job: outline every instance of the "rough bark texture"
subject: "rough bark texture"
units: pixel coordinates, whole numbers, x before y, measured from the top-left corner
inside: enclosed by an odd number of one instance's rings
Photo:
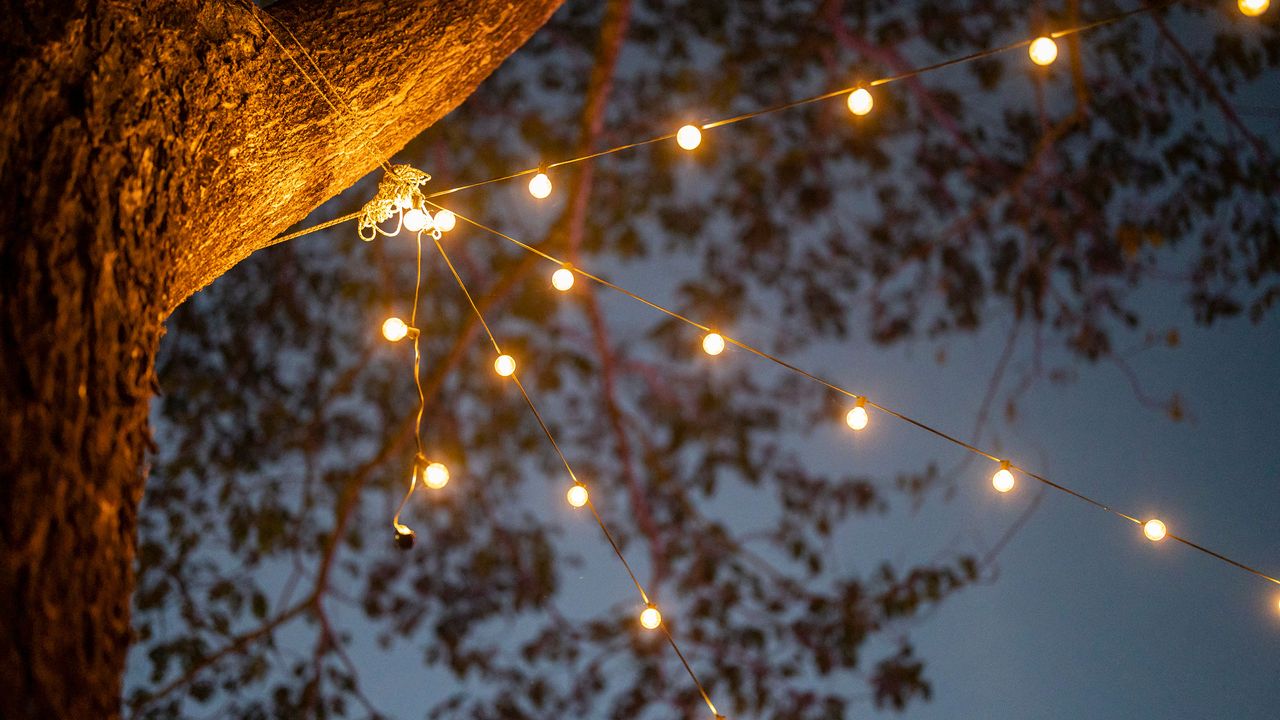
[[[354,108],[354,119],[342,119],[312,88],[238,0],[77,1],[57,3],[4,3],[0,31],[0,263],[0,705],[6,718],[97,718],[119,716],[121,680],[128,643],[137,510],[143,492],[154,355],[164,320],[176,305],[377,165],[359,137],[369,137],[377,155],[388,155],[452,108],[547,19],[559,0],[367,0],[285,1],[269,7],[297,36]],[[292,41],[278,24],[266,22],[287,46]]]

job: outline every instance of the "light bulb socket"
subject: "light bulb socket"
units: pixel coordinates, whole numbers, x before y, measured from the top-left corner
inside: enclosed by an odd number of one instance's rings
[[[855,399],[855,407],[865,408],[867,400],[864,396],[857,396]]]

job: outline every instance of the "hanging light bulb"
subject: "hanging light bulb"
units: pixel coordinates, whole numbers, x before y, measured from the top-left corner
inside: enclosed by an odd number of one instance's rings
[[[530,181],[528,187],[530,194],[537,199],[544,199],[550,195],[552,188],[552,184],[548,176],[545,172],[538,172]]]
[[[1028,49],[1029,56],[1034,63],[1041,66],[1046,66],[1054,62],[1058,54],[1058,50],[1055,41],[1049,37],[1045,36],[1041,36],[1032,41]]]
[[[854,114],[859,116],[863,116],[869,113],[872,109],[874,104],[873,97],[867,89],[863,88],[858,88],[849,94],[847,98],[847,104],[850,111]]]
[[[447,232],[452,230],[456,225],[456,216],[453,212],[446,209],[441,209],[436,214],[433,221],[434,227],[442,232]]]
[[[552,285],[557,291],[565,292],[569,290],[573,287],[575,280],[574,273],[567,267],[561,267],[554,272],[551,279]]]
[[[651,604],[640,614],[640,622],[643,627],[650,630],[658,628],[662,621],[661,614],[655,606]]]
[[[587,504],[589,495],[585,486],[579,483],[572,486],[568,491],[566,495],[568,501],[571,506],[575,508],[580,508]]]
[[[394,541],[397,547],[403,550],[408,550],[413,547],[415,539],[415,534],[413,530],[402,524],[398,523],[395,526]]]
[[[391,317],[386,319],[382,325],[382,333],[387,340],[393,342],[397,342],[403,339],[408,335],[410,328],[404,321],[397,317]]]
[[[687,124],[678,129],[676,136],[677,143],[683,150],[692,150],[698,147],[701,141],[701,132],[699,128],[693,125]]]
[[[1269,6],[1269,0],[1238,0],[1238,5],[1239,9],[1245,16],[1252,17],[1256,17],[1265,13]]]
[[[992,485],[998,492],[1005,493],[1010,491],[1014,488],[1016,480],[1010,469],[1010,465],[1008,461],[1002,461],[1000,469],[992,476]]]
[[[711,332],[704,336],[702,343],[703,350],[709,355],[716,356],[724,351],[726,344],[724,338],[719,333]]]
[[[427,227],[431,219],[429,215],[421,209],[416,208],[412,208],[404,212],[402,223],[404,228],[411,232],[418,232]]]
[[[516,365],[514,358],[506,354],[502,354],[494,361],[494,369],[499,376],[506,377],[513,375]]]
[[[443,463],[433,462],[426,466],[423,473],[423,479],[424,483],[428,488],[435,489],[440,489],[444,487],[448,484],[450,477],[449,469]]]
[[[1157,542],[1165,538],[1167,534],[1167,527],[1160,519],[1150,519],[1143,526],[1144,535],[1152,542]]]
[[[867,427],[869,421],[869,417],[865,407],[865,398],[858,397],[855,406],[846,414],[846,422],[851,429],[858,431]]]

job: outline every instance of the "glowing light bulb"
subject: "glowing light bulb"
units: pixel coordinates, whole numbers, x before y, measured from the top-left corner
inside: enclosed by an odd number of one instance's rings
[[[568,501],[571,506],[575,508],[580,508],[586,505],[589,496],[586,487],[580,484],[576,484],[568,490],[566,496]]]
[[[726,344],[724,338],[717,333],[712,332],[704,336],[702,343],[703,350],[709,355],[713,356],[718,355],[724,351]]]
[[[992,477],[992,485],[998,492],[1005,493],[1010,491],[1014,488],[1016,481],[1015,477],[1008,467],[1007,463],[1002,463],[1001,467]]]
[[[847,101],[848,108],[854,114],[860,116],[866,115],[872,110],[874,103],[873,99],[869,91],[864,88],[858,88],[849,94]]]
[[[683,125],[677,132],[676,137],[677,143],[683,150],[692,150],[698,147],[701,141],[701,132],[698,127],[691,125]]]
[[[442,232],[447,232],[452,230],[456,225],[456,215],[452,212],[446,209],[442,209],[437,212],[434,219],[434,227]]]
[[[538,172],[530,181],[528,187],[530,193],[534,198],[543,199],[550,195],[552,188],[552,184],[548,176],[542,172]]]
[[[574,274],[570,269],[562,267],[554,272],[551,279],[552,284],[555,289],[562,292],[566,292],[573,287],[575,280]]]
[[[662,621],[661,614],[655,606],[648,606],[640,615],[640,623],[644,628],[652,630],[658,628]]]
[[[413,208],[404,212],[402,224],[405,229],[411,232],[418,232],[424,229],[431,220],[427,213],[417,208]]]
[[[1167,534],[1167,527],[1160,519],[1152,519],[1143,524],[1143,531],[1145,536],[1153,542],[1157,542],[1163,539]]]
[[[1055,41],[1047,36],[1042,36],[1032,41],[1028,49],[1029,56],[1034,63],[1041,66],[1046,66],[1054,62],[1058,54],[1058,50]]]
[[[387,340],[393,342],[398,342],[407,336],[409,329],[408,325],[404,321],[397,317],[391,317],[386,319],[382,325],[382,333]]]
[[[849,411],[846,416],[846,422],[850,428],[856,431],[861,430],[867,427],[869,420],[868,414],[864,406],[860,404]]]
[[[448,468],[444,464],[437,462],[432,462],[426,466],[423,475],[424,479],[424,483],[428,488],[435,489],[440,489],[444,487],[449,483],[450,475]]]
[[[1249,17],[1256,17],[1262,15],[1269,8],[1269,0],[1238,0],[1238,7],[1243,14]]]
[[[499,376],[508,377],[512,375],[515,371],[516,363],[512,356],[506,354],[502,354],[494,361],[494,369]]]

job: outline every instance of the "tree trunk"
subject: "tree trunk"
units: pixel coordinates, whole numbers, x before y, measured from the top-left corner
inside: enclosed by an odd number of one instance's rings
[[[154,354],[167,316],[176,305],[351,183],[459,103],[548,17],[560,0],[310,0],[287,0],[269,7],[307,49],[350,105],[352,116],[338,115],[238,0],[71,1],[4,5],[0,32],[0,328],[0,709],[12,718],[98,718],[119,716],[122,674],[129,640],[137,509],[143,493]],[[311,67],[284,27],[258,14],[305,68]]]

